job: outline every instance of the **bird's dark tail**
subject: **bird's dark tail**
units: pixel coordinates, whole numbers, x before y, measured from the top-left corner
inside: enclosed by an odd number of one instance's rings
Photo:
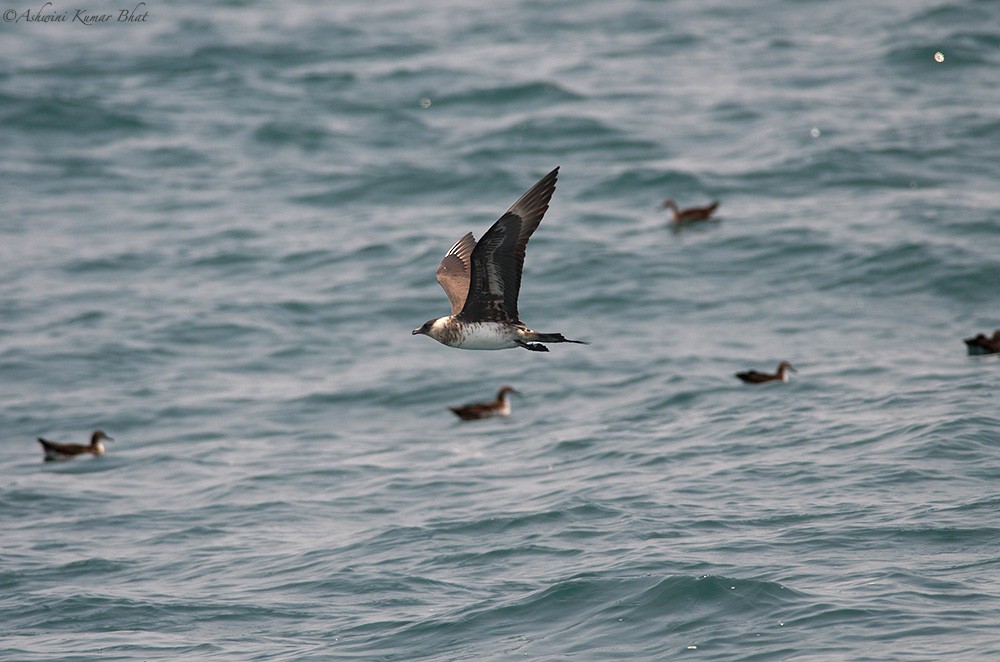
[[[590,342],[568,339],[559,333],[546,333],[532,332],[525,337],[528,340],[545,343],[563,343],[588,344]]]

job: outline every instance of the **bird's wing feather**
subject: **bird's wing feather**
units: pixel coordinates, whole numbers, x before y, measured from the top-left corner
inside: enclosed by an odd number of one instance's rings
[[[59,443],[46,440],[42,438],[38,438],[38,440],[46,451],[53,451],[63,455],[77,455],[86,451],[87,447],[77,444]]]
[[[442,260],[436,272],[436,278],[447,295],[451,305],[451,315],[457,315],[464,306],[469,289],[471,256],[476,244],[472,232],[465,235],[454,244]]]
[[[555,188],[559,168],[557,167],[545,176],[512,205],[510,209],[493,224],[476,245],[471,255],[471,280],[466,300],[459,316],[467,321],[491,321],[520,324],[517,305],[526,244],[544,216]]]

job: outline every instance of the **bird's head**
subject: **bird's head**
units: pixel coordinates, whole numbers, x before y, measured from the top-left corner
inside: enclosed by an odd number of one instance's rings
[[[438,320],[433,319],[427,321],[420,327],[412,331],[411,335],[431,335],[431,330],[434,324]]]
[[[502,401],[507,394],[523,395],[514,388],[510,386],[505,385],[499,389],[497,398]]]

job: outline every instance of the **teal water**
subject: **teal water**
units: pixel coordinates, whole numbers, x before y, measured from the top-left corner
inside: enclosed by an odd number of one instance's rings
[[[961,338],[1000,327],[1000,104],[1000,17],[991,1],[829,2],[619,2],[395,5],[349,1],[307,7],[250,1],[150,4],[148,22],[135,24],[0,23],[0,523],[0,658],[15,660],[541,659],[860,660],[996,659],[999,655],[1000,361],[967,356]],[[445,250],[467,230],[479,236],[529,185],[558,164],[562,170],[552,205],[528,249],[519,311],[529,326],[592,342],[536,352],[462,352],[409,332],[448,310],[433,273]],[[45,465],[35,436],[80,442],[98,426],[116,438],[105,457]],[[510,419],[463,424],[446,407],[488,398],[505,382],[522,390]],[[672,233],[657,205],[668,196],[690,206],[721,198],[719,222]],[[771,370],[783,358],[800,370],[789,383],[749,388],[732,376],[748,368]]]

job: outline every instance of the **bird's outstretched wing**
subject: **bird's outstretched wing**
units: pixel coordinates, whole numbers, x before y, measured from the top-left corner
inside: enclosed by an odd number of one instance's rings
[[[527,242],[541,221],[554,191],[559,168],[557,167],[545,176],[511,206],[509,210],[496,221],[475,246],[471,254],[470,274],[471,278],[467,297],[458,317],[470,321],[492,321],[520,324],[517,303]]]
[[[473,234],[470,232],[458,240],[450,249],[442,260],[436,272],[436,278],[447,295],[451,305],[451,315],[457,315],[463,308],[469,291],[471,256],[476,244]]]

